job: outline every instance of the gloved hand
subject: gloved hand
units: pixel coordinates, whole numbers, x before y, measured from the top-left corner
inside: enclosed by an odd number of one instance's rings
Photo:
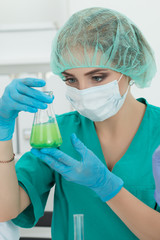
[[[160,206],[160,145],[155,151],[153,154],[152,159],[153,177],[154,175],[155,185],[156,187],[154,195],[156,201],[159,206]]]
[[[52,98],[44,93],[30,87],[42,87],[45,85],[45,81],[40,79],[30,78],[26,78],[24,79],[16,79],[11,82],[5,89],[3,96],[0,99],[0,141],[6,141],[11,139],[14,131],[15,120],[18,115],[19,111],[25,111],[33,113],[37,112],[37,108],[43,109],[47,108],[47,104],[45,103],[50,103],[54,100]]]
[[[71,140],[72,144],[75,149],[81,156],[81,161],[76,160],[59,150],[54,148],[44,148],[40,150],[32,148],[31,151],[32,153],[41,159],[46,163],[53,169],[62,175],[66,180],[80,184],[86,186],[95,191],[100,198],[105,202],[114,197],[121,189],[123,185],[123,181],[118,177],[109,171],[107,168],[92,151],[87,148],[76,136],[75,134],[71,134]]]

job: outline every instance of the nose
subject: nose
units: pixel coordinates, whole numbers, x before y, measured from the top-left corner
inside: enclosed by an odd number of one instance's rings
[[[83,90],[88,88],[91,87],[87,82],[88,81],[79,83],[78,88],[79,90]]]

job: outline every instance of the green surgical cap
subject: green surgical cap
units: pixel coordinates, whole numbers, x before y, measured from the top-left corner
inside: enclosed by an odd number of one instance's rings
[[[124,74],[134,80],[136,85],[141,88],[149,86],[156,72],[156,65],[152,50],[143,35],[134,23],[124,15],[116,11],[109,9],[95,7],[97,8],[90,8],[82,10],[72,15],[64,25],[57,33],[53,41],[51,57],[51,68],[54,74],[58,75],[62,78],[63,77],[62,72],[68,69],[76,68],[89,67],[107,68]]]

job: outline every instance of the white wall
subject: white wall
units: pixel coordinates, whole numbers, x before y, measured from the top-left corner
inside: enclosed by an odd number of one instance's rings
[[[32,27],[28,25],[28,29],[25,31],[19,30],[15,31],[11,29],[8,31],[4,31],[0,32],[0,63],[1,65],[14,64],[38,63],[42,62],[45,63],[49,63],[50,61],[51,46],[53,38],[56,32],[53,25],[49,30],[45,29],[41,29],[34,31],[33,30],[29,28]],[[39,27],[36,23],[35,28]],[[14,29],[16,25],[11,27]],[[21,26],[25,28],[25,25]]]
[[[71,15],[77,11],[85,8],[94,7],[103,7],[113,9],[118,11],[124,14],[132,20],[140,29],[148,41],[152,48],[155,53],[158,71],[154,79],[153,80],[150,88],[140,89],[134,86],[132,88],[132,93],[136,98],[141,97],[145,97],[150,103],[155,105],[160,106],[160,96],[159,92],[160,88],[160,29],[159,25],[160,21],[160,14],[159,12],[160,8],[160,4],[159,0],[146,1],[146,0],[117,0],[80,0],[82,1],[69,0],[70,7],[69,10],[70,10],[69,14]]]
[[[0,24],[25,24],[39,22],[55,22],[59,25],[63,24],[66,19],[68,15],[68,0],[0,0]]]

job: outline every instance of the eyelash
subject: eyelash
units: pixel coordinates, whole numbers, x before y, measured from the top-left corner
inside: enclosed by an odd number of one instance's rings
[[[95,82],[102,82],[107,76],[107,74],[104,74],[100,76],[96,75],[97,76],[92,76],[92,78]],[[63,80],[64,82],[68,82],[71,83],[69,84],[75,83],[76,80],[73,78],[68,78],[64,77]],[[101,80],[99,81],[100,80],[97,81],[96,78],[101,78]],[[69,82],[70,80],[73,82]],[[74,79],[74,83],[73,81]]]
[[[71,83],[68,81],[75,79],[73,78],[65,78],[64,76],[63,80],[64,82],[68,82]],[[73,83],[73,82],[72,81],[72,83]]]
[[[106,77],[103,75],[101,76],[93,76],[92,79],[93,79],[97,82],[99,82],[104,81],[102,80]],[[98,80],[99,81],[95,80],[98,78],[102,79],[100,81]]]

